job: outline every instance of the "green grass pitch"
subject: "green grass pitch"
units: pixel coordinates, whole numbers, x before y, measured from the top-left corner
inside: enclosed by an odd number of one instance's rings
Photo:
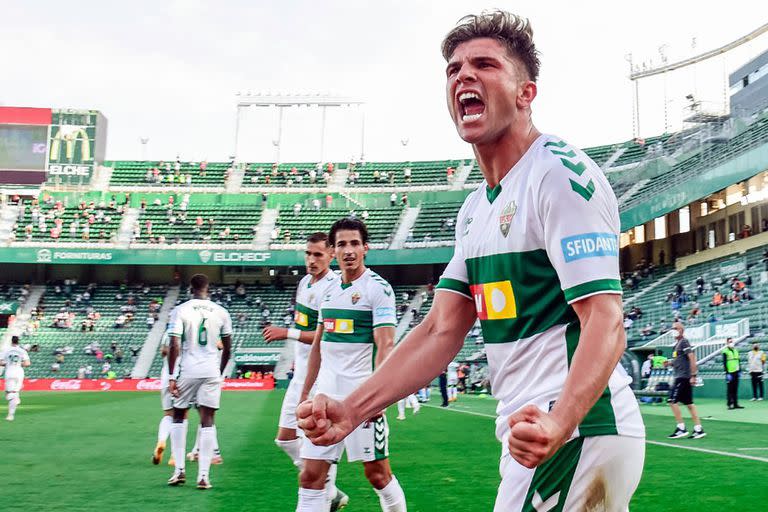
[[[196,463],[188,463],[188,485],[171,489],[164,484],[172,469],[166,465],[154,466],[149,462],[161,413],[158,393],[25,393],[15,422],[0,423],[0,475],[0,510],[25,512],[38,511],[233,511],[248,510],[293,511],[296,505],[297,472],[272,441],[283,393],[279,392],[225,392],[217,421],[224,465],[212,467],[212,491],[198,491],[192,482],[196,474]],[[676,446],[648,444],[644,475],[631,507],[637,511],[711,511],[768,509],[768,402],[744,402],[748,409],[728,412],[720,401],[701,401],[700,406],[709,436],[701,440],[668,440],[664,437],[675,427],[666,406],[642,406],[650,440]],[[492,399],[462,396],[448,411],[432,406],[402,422],[394,420],[393,407],[389,411],[391,431],[390,445],[392,466],[406,493],[410,512],[452,511],[472,512],[491,511],[499,479],[497,465],[500,448],[492,433],[495,403]],[[349,511],[380,511],[379,505],[358,464],[341,463],[337,485],[350,495]],[[693,451],[675,447],[690,447],[724,453]],[[194,429],[190,428],[189,450],[193,441]],[[3,400],[0,411],[4,418],[6,406]]]

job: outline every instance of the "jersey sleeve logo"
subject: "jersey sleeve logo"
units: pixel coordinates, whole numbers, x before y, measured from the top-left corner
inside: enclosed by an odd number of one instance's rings
[[[517,317],[516,304],[515,298],[512,286],[510,280],[479,284],[469,286],[475,304],[477,315],[480,320],[492,320],[513,319]]]
[[[500,229],[503,236],[506,238],[509,232],[512,220],[517,210],[517,206],[515,201],[510,201],[504,208],[499,218]]]
[[[350,334],[354,333],[354,320],[350,319],[324,319],[323,321],[324,331],[331,333],[346,334]]]
[[[296,311],[294,317],[294,319],[295,323],[301,326],[306,327],[308,326],[309,322],[309,320],[308,315],[297,310]]]
[[[618,256],[618,236],[612,233],[594,233],[586,233],[564,238],[561,241],[561,245],[565,262],[567,263],[586,258],[609,256]]]

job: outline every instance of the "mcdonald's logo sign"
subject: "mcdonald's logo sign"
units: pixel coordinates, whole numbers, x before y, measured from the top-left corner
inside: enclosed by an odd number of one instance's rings
[[[89,137],[86,127],[80,126],[61,125],[55,134],[51,138],[49,161],[54,162],[81,163],[89,162],[93,160],[93,154]],[[52,131],[56,128],[52,126]],[[79,153],[77,150],[79,145]]]

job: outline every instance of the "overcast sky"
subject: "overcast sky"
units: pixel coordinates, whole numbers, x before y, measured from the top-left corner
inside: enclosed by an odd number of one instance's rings
[[[658,47],[664,45],[670,62],[720,46],[768,22],[768,2],[752,0],[730,3],[702,1],[586,2],[550,1],[546,2],[408,1],[379,1],[133,0],[125,2],[66,0],[0,1],[0,105],[100,109],[109,119],[107,158],[141,159],[140,137],[148,137],[148,157],[221,160],[234,152],[236,91],[332,92],[365,100],[365,156],[367,160],[434,159],[471,156],[470,148],[458,139],[446,111],[444,95],[444,62],[439,51],[440,40],[462,15],[498,6],[531,18],[542,63],[538,97],[534,104],[534,120],[539,128],[583,147],[632,138],[632,92],[625,55],[631,52],[636,62],[659,58]],[[665,122],[662,80],[641,87],[641,135],[648,136],[679,127],[686,91],[695,93],[715,111],[724,101],[723,75],[768,48],[766,34],[738,52],[667,79],[667,116]],[[281,143],[282,161],[320,159],[319,112],[300,110],[286,114]],[[238,155],[253,161],[273,161],[276,126],[274,113],[263,110],[243,112]],[[358,111],[328,112],[324,157],[338,161],[360,153],[361,147]]]

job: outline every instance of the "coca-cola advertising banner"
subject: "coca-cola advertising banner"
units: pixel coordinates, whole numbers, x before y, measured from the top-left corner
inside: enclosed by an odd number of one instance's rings
[[[161,379],[119,379],[115,380],[99,379],[95,380],[81,379],[25,379],[23,387],[24,391],[161,391]],[[274,379],[253,380],[235,379],[225,379],[223,387],[224,390],[243,391],[268,390],[274,389]],[[0,379],[0,389],[4,389],[5,384],[4,379]]]

